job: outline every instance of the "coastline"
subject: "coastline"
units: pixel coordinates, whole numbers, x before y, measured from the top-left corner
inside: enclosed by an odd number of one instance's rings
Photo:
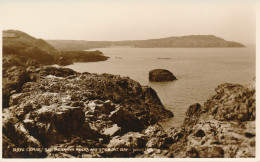
[[[96,61],[101,58],[105,60],[109,59],[98,51],[91,52],[77,51],[71,51],[67,52],[57,51],[51,46],[42,40],[36,39],[21,32],[4,39],[3,48],[3,107],[2,112],[3,140],[3,158],[82,158],[107,157],[111,158],[120,157],[136,157],[145,158],[150,157],[191,158],[195,157],[206,158],[228,158],[255,157],[255,116],[255,86],[246,87],[238,84],[225,83],[218,86],[206,102],[202,105],[195,103],[188,108],[183,124],[179,127],[174,127],[168,130],[163,129],[159,121],[174,117],[173,113],[165,108],[155,90],[148,86],[144,86],[128,77],[122,77],[118,75],[89,73],[87,72],[79,73],[71,69],[48,66],[54,64],[65,65],[80,61],[87,62]],[[26,44],[26,50],[20,48],[21,42]],[[99,57],[91,58],[90,55]]]
[[[198,104],[192,105],[186,113],[186,118],[182,126],[168,130],[164,130],[157,121],[174,116],[169,111],[165,109],[155,91],[151,87],[143,86],[127,77],[123,77],[107,74],[78,73],[69,69],[42,66],[33,61],[26,61],[22,66],[12,66],[5,70],[4,79],[16,76],[20,91],[11,91],[9,106],[3,109],[3,156],[7,158],[28,157],[62,158],[69,157],[189,157],[255,157],[255,131],[255,92],[254,87],[249,89],[240,85],[224,84],[219,86],[213,95],[202,107]],[[224,104],[237,104],[241,109],[236,109],[232,118],[221,117],[214,105],[219,105],[219,112],[230,111],[228,106],[220,106]],[[49,149],[34,152],[26,151],[26,148],[45,148]],[[250,115],[238,117],[241,112]],[[24,150],[14,151],[14,148],[24,148]],[[211,125],[215,125],[213,130],[207,128]],[[235,144],[238,150],[232,150]],[[72,148],[69,150],[62,150],[62,148]],[[200,143],[206,143],[197,145],[194,140]],[[244,154],[243,149],[249,150]],[[243,143],[243,147],[237,147]],[[76,148],[84,151],[71,149]],[[124,147],[125,151],[119,150]],[[3,86],[4,90],[8,84]]]

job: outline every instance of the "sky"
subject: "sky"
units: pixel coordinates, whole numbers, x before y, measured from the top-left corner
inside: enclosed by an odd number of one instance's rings
[[[37,38],[50,39],[81,40],[109,40],[113,41],[118,40],[137,40],[188,35],[214,35],[230,41],[235,41],[246,44],[255,44],[255,20],[255,1],[245,0],[220,0],[216,1],[202,0],[144,0],[140,1],[134,0],[0,0],[0,18],[1,28],[5,30],[8,29],[21,30]]]

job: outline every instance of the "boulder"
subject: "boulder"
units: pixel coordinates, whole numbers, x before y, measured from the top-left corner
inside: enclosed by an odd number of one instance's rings
[[[110,136],[113,136],[119,134],[121,130],[121,128],[116,125],[118,124],[113,124],[115,125],[111,125],[113,126],[108,128],[103,129],[103,134]]]
[[[109,157],[133,157],[140,153],[142,154],[144,150],[147,140],[146,136],[138,132],[130,132],[122,136],[116,136],[111,139],[109,144],[106,146],[109,148],[111,148],[111,150],[106,152],[106,155]]]
[[[168,81],[172,81],[177,79],[170,71],[163,69],[155,69],[150,71],[149,72],[149,81],[159,82]]]
[[[119,108],[113,112],[112,113],[110,116],[110,120],[117,124],[117,125],[121,127],[123,132],[134,131],[140,131],[144,129],[145,125],[142,124],[142,120],[139,120],[136,115],[135,115],[131,112],[124,109],[120,107],[121,108]]]
[[[48,123],[55,125],[59,131],[65,134],[71,134],[76,132],[80,130],[80,129],[83,125],[85,121],[85,114],[82,109],[77,107],[63,106],[58,106],[55,105],[51,106],[44,106],[36,111],[32,112],[31,118],[35,121],[49,124]]]
[[[6,108],[9,106],[10,106],[9,103],[10,96],[15,93],[17,93],[21,90],[23,85],[27,82],[30,82],[31,80],[30,76],[30,72],[29,72],[23,67],[19,67],[13,66],[13,67],[3,72],[4,77],[3,75],[3,107]]]
[[[8,109],[3,110],[3,120],[2,124],[3,130],[3,157],[6,158],[20,158],[31,157],[29,158],[36,157],[42,157],[46,156],[44,152],[34,152],[26,151],[25,148],[42,148],[43,146],[39,141],[38,139],[37,139],[33,136],[31,134],[26,128],[25,124],[24,124],[17,119],[14,114],[12,108]],[[13,150],[15,148],[23,148],[25,149],[21,151],[17,151]]]
[[[164,149],[168,147],[173,141],[172,137],[167,134],[159,124],[155,124],[148,127],[143,131],[144,135],[146,136],[148,140],[146,144],[146,148],[153,148]]]

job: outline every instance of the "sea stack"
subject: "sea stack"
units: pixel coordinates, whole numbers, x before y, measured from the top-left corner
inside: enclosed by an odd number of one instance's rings
[[[172,81],[177,79],[170,71],[163,69],[155,69],[150,71],[149,72],[149,81],[158,82],[168,81]]]

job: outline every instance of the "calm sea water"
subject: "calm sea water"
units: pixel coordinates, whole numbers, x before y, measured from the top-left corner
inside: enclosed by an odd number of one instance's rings
[[[83,63],[75,63],[67,67],[79,72],[105,73],[109,73],[124,76],[128,76],[144,85],[148,85],[155,89],[165,107],[173,112],[175,116],[172,119],[161,122],[162,126],[166,128],[178,126],[183,122],[187,108],[192,104],[197,103],[203,104],[206,101],[217,86],[223,83],[232,83],[247,84],[251,82],[255,75],[255,47],[251,46],[250,47],[240,48],[121,48],[103,48],[97,49],[104,53],[104,55],[109,56],[109,60],[101,62]],[[148,73],[151,69],[161,68],[170,70],[177,78],[178,80],[171,82],[149,82],[148,77]]]

